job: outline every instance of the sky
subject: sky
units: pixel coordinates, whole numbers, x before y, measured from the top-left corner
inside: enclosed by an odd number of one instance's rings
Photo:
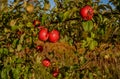
[[[49,0],[51,4],[51,8],[55,5],[54,0]],[[105,4],[108,3],[109,0],[101,0],[101,3]],[[15,1],[13,0],[7,0],[10,2],[11,1]]]

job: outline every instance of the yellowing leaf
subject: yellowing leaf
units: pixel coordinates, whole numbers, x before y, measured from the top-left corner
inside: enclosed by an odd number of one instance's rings
[[[10,26],[15,26],[17,20],[11,20],[10,22]]]
[[[31,4],[26,7],[27,12],[32,13],[34,9],[34,6]]]
[[[49,10],[50,8],[50,3],[45,3],[44,6],[44,10]]]

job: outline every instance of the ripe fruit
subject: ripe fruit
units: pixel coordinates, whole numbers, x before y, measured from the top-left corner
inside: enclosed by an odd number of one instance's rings
[[[51,63],[49,59],[47,58],[42,61],[43,66],[48,67],[52,64]]]
[[[41,51],[43,51],[43,47],[39,45],[39,46],[36,47],[37,51],[43,52]]]
[[[53,77],[57,77],[59,74],[59,69],[58,68],[56,69],[52,72]]]
[[[38,38],[40,39],[38,40],[46,41],[47,40],[49,36],[48,29],[46,28],[41,28],[43,29],[40,29]]]
[[[49,32],[49,41],[54,43],[58,41],[60,37],[59,31],[55,30],[51,30],[53,31]]]
[[[85,20],[91,20],[93,16],[94,12],[91,6],[88,5],[84,6],[84,7],[80,9],[80,13],[81,17]]]
[[[40,21],[38,20],[34,20],[33,23],[34,26],[36,27],[40,26]]]

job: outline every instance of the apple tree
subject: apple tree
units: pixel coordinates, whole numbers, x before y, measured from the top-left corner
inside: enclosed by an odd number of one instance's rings
[[[102,79],[119,79],[120,75],[119,71],[120,71],[120,32],[120,1],[114,0],[108,0],[108,3],[104,4],[99,0],[41,0],[13,0],[13,2],[8,2],[8,5],[0,3],[1,7],[0,8],[0,79],[55,79],[53,78],[62,79],[97,79],[95,78]]]

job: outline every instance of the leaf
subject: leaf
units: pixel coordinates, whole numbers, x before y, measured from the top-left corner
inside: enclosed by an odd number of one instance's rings
[[[17,51],[21,51],[22,47],[22,45],[20,44],[18,45],[17,46]]]
[[[13,78],[15,79],[19,79],[20,75],[20,68],[16,67],[18,68],[12,68]]]
[[[33,24],[30,22],[28,22],[27,25],[27,27],[33,27]]]
[[[47,1],[44,5],[44,10],[49,10],[50,8],[50,3],[47,3]]]
[[[15,39],[12,44],[12,47],[15,48],[16,48],[19,42],[19,40],[17,39]]]
[[[18,26],[16,25],[12,26],[11,25],[11,30],[14,31],[18,29]]]
[[[66,11],[63,15],[63,21],[65,21],[68,17],[69,19],[70,12],[71,14],[71,10]]]
[[[8,77],[7,74],[8,76],[7,71],[9,70],[5,69],[2,69],[1,76],[2,79],[8,79]]]
[[[5,55],[9,55],[7,54],[9,53],[7,48],[3,48],[3,51]]]
[[[87,41],[86,40],[82,40],[82,46],[80,46],[84,48],[88,46]]]
[[[93,39],[88,37],[87,36],[86,40],[89,44]]]
[[[82,24],[84,31],[89,32],[93,29],[93,22],[92,21],[88,21],[86,22],[82,22]]]
[[[110,73],[110,71],[108,67],[107,66],[106,64],[105,66],[105,71],[106,73]]]
[[[9,47],[9,52],[14,52],[14,49],[11,47]]]
[[[101,14],[98,14],[99,18],[100,18],[99,21],[102,22],[103,22],[103,19]]]
[[[84,31],[88,31],[88,27],[86,22],[82,22],[82,24]]]
[[[25,35],[25,33],[21,35],[19,43],[23,43]]]
[[[0,57],[2,57],[4,55],[8,55],[9,54],[9,50],[6,48],[0,48]]]
[[[95,35],[92,31],[91,34],[91,38],[95,38]]]
[[[11,20],[10,22],[10,26],[15,26],[17,20]]]
[[[42,17],[42,24],[45,24],[45,20],[47,19],[47,14],[43,14]]]
[[[88,31],[91,31],[93,28],[93,22],[92,21],[88,21]]]
[[[57,15],[57,19],[59,20],[60,23],[63,19],[64,13],[60,13]]]
[[[92,40],[89,46],[89,49],[92,50],[98,45],[97,41],[93,40],[93,42]]]
[[[72,11],[75,12],[80,10],[76,7],[73,7]]]
[[[94,79],[93,76],[93,75],[90,71],[89,75],[89,79]]]
[[[20,29],[25,26],[24,25],[23,23],[19,23],[19,27],[18,25],[19,28],[17,29]]]
[[[4,28],[4,32],[7,33],[11,32],[10,31],[10,29],[6,28]]]

